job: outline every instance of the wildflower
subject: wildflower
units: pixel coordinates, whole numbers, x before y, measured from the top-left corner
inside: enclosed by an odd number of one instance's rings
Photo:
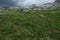
[[[41,15],[41,17],[44,17],[44,15]]]

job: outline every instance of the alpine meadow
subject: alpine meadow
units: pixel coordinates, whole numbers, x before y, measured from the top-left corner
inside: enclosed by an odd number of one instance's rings
[[[24,8],[20,7],[22,8],[16,7],[10,7],[6,6],[0,7],[0,40],[60,40],[60,1],[57,0],[53,3],[47,3],[40,6],[36,6],[35,4],[32,5],[27,8]]]

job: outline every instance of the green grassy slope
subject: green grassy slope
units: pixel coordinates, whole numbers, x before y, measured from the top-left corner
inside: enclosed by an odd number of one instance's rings
[[[11,10],[7,11],[3,11],[1,13],[3,14],[0,14],[0,40],[60,40],[60,10],[44,11],[34,11],[26,12],[22,12]]]

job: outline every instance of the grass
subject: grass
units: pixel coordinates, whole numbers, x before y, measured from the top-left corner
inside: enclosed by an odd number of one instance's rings
[[[51,10],[49,11],[48,9],[47,11],[38,11],[36,10],[36,11],[34,11],[33,10],[28,12],[19,12],[19,11],[9,10],[9,11],[2,11],[1,13],[2,13],[2,15],[0,15],[0,40],[60,40],[60,10]],[[40,15],[43,15],[43,16]],[[43,17],[44,16],[44,17]]]

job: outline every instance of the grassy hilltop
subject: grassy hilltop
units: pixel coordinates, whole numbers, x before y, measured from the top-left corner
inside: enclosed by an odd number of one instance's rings
[[[10,10],[6,11],[0,11],[0,40],[60,40],[60,10],[51,10],[49,11],[50,10],[44,11],[37,11],[39,10],[33,11],[34,10],[27,12],[21,12],[13,10]]]

